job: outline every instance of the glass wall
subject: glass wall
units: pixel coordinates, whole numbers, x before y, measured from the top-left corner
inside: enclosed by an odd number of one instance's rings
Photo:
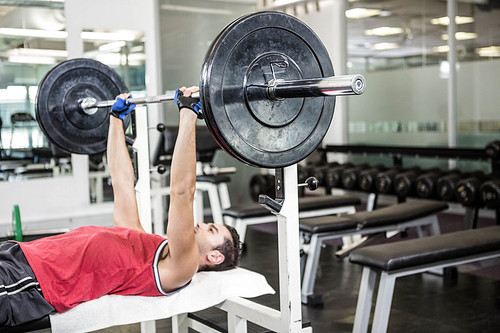
[[[413,1],[409,0],[392,1],[349,1],[348,20],[348,36],[349,70],[353,73],[362,73],[367,77],[368,88],[364,97],[350,99],[350,143],[367,143],[434,146],[448,146],[448,88],[449,66],[448,61],[447,2],[434,0]],[[497,109],[500,101],[494,87],[500,87],[500,36],[497,25],[500,20],[500,8],[491,1],[457,1],[456,36],[458,101],[457,116],[457,145],[461,147],[483,147],[490,141],[499,138],[499,127],[500,114]]]

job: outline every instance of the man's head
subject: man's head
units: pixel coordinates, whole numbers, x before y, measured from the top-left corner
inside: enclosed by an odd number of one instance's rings
[[[198,223],[195,227],[195,236],[200,253],[200,260],[199,271],[221,271],[230,269],[235,267],[238,265],[241,258],[241,245],[239,239],[239,235],[233,227],[210,223]]]

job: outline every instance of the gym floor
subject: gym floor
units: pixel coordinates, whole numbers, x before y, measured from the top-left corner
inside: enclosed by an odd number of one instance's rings
[[[397,280],[390,318],[388,332],[444,332],[448,333],[500,332],[500,261],[490,261],[458,267],[458,274],[444,277],[426,273],[401,278]],[[315,292],[322,294],[324,303],[323,308],[302,307],[304,322],[310,322],[315,333],[340,332],[351,332],[354,318],[362,267],[348,263],[348,259],[338,260],[334,253],[338,245],[334,243],[325,245],[320,258],[320,274],[316,283]],[[249,228],[247,235],[247,249],[243,256],[241,266],[264,274],[273,288],[278,291],[279,287],[277,269],[278,263],[276,225],[272,223]],[[447,214],[439,214],[442,233],[458,230],[464,225],[462,216]],[[111,333],[140,332],[139,324],[107,328],[98,332]],[[278,309],[280,298],[276,295],[267,295],[254,299],[260,303]],[[224,313],[216,308],[198,313],[221,323],[225,321]],[[157,332],[171,332],[170,319],[157,321]],[[487,219],[479,219],[479,227],[493,225],[495,221]],[[252,331],[261,332],[265,330],[249,325]],[[403,239],[398,235],[388,241],[399,241]],[[374,243],[388,242],[380,236]],[[417,237],[411,229],[406,237]]]

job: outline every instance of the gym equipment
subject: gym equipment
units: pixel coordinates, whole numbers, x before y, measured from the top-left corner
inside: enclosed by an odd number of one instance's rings
[[[341,187],[341,179],[342,173],[345,169],[355,166],[351,163],[350,162],[340,165],[334,164],[333,166],[331,165],[330,164],[326,171],[324,176],[325,182],[326,192],[330,194],[331,194],[332,190],[337,187]]]
[[[491,142],[490,142],[486,145],[485,150],[486,155],[495,160],[496,160],[500,159],[500,140],[496,140]]]
[[[378,165],[361,171],[359,174],[358,181],[358,187],[362,190],[366,192],[375,192],[375,184],[377,175],[386,170],[386,167],[382,165]]]
[[[12,227],[15,241],[22,242],[23,240],[23,234],[21,220],[20,214],[20,210],[18,205],[14,205],[12,213]]]
[[[274,183],[275,179],[274,175],[268,174],[256,174],[251,177],[250,182],[250,195],[254,202],[258,202],[259,194],[263,194],[271,196],[274,195],[275,189]]]
[[[343,187],[347,189],[355,189],[357,185],[358,181],[358,176],[361,171],[366,169],[369,168],[369,164],[364,163],[363,164],[354,166],[350,168],[343,170],[341,178],[341,182]]]
[[[322,166],[318,166],[310,165],[305,167],[307,173],[307,177],[312,177],[316,179],[317,179],[319,186],[323,186],[324,184],[324,172]]]
[[[426,228],[433,235],[440,234],[439,225],[436,214],[448,208],[448,204],[443,202],[430,200],[414,200],[389,206],[371,211],[365,211],[335,216],[320,216],[300,219],[300,230],[303,237],[309,240],[309,252],[306,263],[302,285],[302,303],[321,302],[321,295],[314,295],[314,288],[321,250],[325,241],[353,235],[374,235],[378,233],[416,227],[420,237],[424,237]]]
[[[480,197],[479,192],[480,187],[483,182],[488,180],[488,176],[473,176],[465,178],[459,181],[456,186],[455,193],[455,197],[458,202],[467,207],[476,206],[479,202]]]
[[[437,191],[436,191],[438,179],[444,175],[448,175],[459,174],[459,171],[454,170],[447,172],[443,172],[439,170],[429,172],[419,175],[416,179],[416,195],[421,198],[430,198],[437,197]]]
[[[481,201],[485,206],[489,208],[500,209],[500,179],[496,178],[485,182],[481,185],[479,190],[480,194]]]
[[[419,168],[415,168],[407,171],[405,171],[396,175],[394,183],[394,189],[398,197],[405,197],[413,195],[415,192],[414,186],[416,177],[421,173]]]
[[[375,187],[378,193],[384,194],[388,194],[392,192],[393,190],[393,183],[396,175],[401,172],[401,167],[397,166],[377,174],[375,182]]]
[[[353,252],[350,257],[350,262],[364,266],[358,296],[353,332],[368,332],[372,303],[376,304],[371,328],[373,332],[387,332],[392,300],[395,289],[396,279],[402,277],[452,266],[462,265],[467,263],[495,258],[500,256],[500,226],[482,228],[454,232],[441,235],[366,247]],[[377,300],[373,301],[373,292],[378,289]],[[375,284],[379,279],[378,288]]]
[[[453,201],[455,196],[455,191],[456,185],[462,176],[462,175],[459,171],[439,177],[436,184],[436,194],[440,200],[449,201]]]
[[[303,23],[292,16],[277,12],[260,12],[241,17],[230,24],[219,34],[207,51],[201,73],[199,94],[206,124],[218,144],[230,155],[249,165],[266,168],[277,168],[289,166],[305,158],[317,148],[327,131],[333,117],[336,95],[362,94],[367,86],[362,75],[334,76],[333,68],[325,47],[313,31]],[[52,143],[70,153],[93,154],[105,151],[109,118],[109,108],[117,94],[129,91],[119,76],[104,64],[88,59],[72,59],[57,65],[41,81],[36,103],[37,120],[43,132]],[[158,96],[131,98],[131,102],[138,104],[156,103],[173,100],[173,93]]]

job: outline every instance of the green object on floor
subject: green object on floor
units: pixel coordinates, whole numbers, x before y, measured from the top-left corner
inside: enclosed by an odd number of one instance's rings
[[[14,236],[14,240],[17,241],[22,242],[23,240],[22,226],[21,223],[20,210],[18,205],[14,205],[13,209],[12,220],[12,224]]]

